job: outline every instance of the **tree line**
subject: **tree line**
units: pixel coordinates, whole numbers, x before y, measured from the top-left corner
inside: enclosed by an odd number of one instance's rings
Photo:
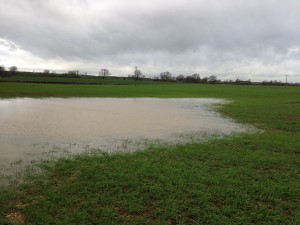
[[[300,85],[300,83],[293,83],[283,82],[275,80],[271,80],[269,81],[265,80],[261,82],[252,82],[250,79],[246,80],[242,80],[238,79],[234,80],[222,80],[218,79],[216,75],[211,75],[202,77],[197,73],[190,75],[186,75],[181,74],[174,77],[169,71],[162,72],[157,76],[152,77],[154,78],[147,78],[143,75],[142,71],[135,67],[132,75],[128,75],[128,79],[141,80],[147,79],[148,80],[150,79],[154,81],[174,82],[197,83],[223,84],[230,84],[249,85],[253,84],[262,85],[273,85],[277,86],[292,85]],[[49,72],[51,71],[46,69],[42,72],[37,73],[31,72],[22,72],[22,74],[35,74],[38,76],[55,77],[78,78],[88,76],[86,72],[82,73],[78,70],[71,70],[66,73],[61,73],[57,74],[55,71]],[[2,65],[0,65],[0,76],[12,76],[19,72],[17,67],[13,66],[6,68]],[[100,69],[97,76],[104,79],[112,75],[108,69]]]
[[[8,68],[8,71],[14,74],[15,73],[19,70],[18,69],[16,66],[12,66]],[[6,68],[2,65],[0,65],[0,74],[3,74],[6,70]]]

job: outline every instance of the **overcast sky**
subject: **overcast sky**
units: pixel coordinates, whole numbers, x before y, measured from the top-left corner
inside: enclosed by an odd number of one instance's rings
[[[109,69],[113,75],[126,76],[133,73],[135,65],[147,76],[153,76],[165,71],[169,71],[175,76],[180,74],[189,75],[193,73],[199,73],[201,77],[216,74],[219,79],[250,79],[254,81],[271,80],[278,80],[285,81],[285,74],[289,75],[288,80],[300,83],[300,0],[294,0],[142,0],[0,0],[0,64],[7,67],[15,65],[21,70],[42,70],[46,69],[58,71],[78,70],[95,74],[102,68]]]

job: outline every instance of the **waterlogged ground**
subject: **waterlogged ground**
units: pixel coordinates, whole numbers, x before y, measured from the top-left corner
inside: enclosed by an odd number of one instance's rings
[[[150,143],[175,143],[201,139],[206,136],[215,134],[220,135],[236,132],[244,132],[249,129],[221,116],[212,110],[213,105],[224,103],[224,101],[215,99],[183,99],[129,98],[122,99],[114,98],[70,98],[66,99],[56,98],[34,99],[23,98],[19,99],[0,100],[0,144],[0,168],[15,164],[20,164],[40,158],[47,157],[68,152],[75,153],[93,149],[100,149],[108,152],[119,150],[130,151]]]

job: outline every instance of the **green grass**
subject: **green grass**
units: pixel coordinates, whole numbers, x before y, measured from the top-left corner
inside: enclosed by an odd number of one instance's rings
[[[156,83],[152,85],[139,84],[135,85],[67,85],[0,83],[0,98],[21,97],[145,97],[181,98],[186,97],[210,97],[227,99],[233,101],[217,109],[222,113],[240,122],[254,125],[266,131],[262,133],[246,134],[226,137],[222,139],[212,139],[208,142],[181,144],[171,147],[150,147],[143,151],[127,154],[84,154],[71,158],[62,158],[55,162],[45,162],[40,165],[44,172],[40,174],[29,173],[25,183],[17,187],[3,188],[0,192],[1,217],[0,224],[5,224],[13,221],[28,224],[300,224],[300,210],[299,160],[300,146],[300,89],[295,87],[232,86],[228,85],[172,84]]]
[[[27,74],[28,75],[24,74],[5,77],[5,76],[0,77],[0,82],[11,82],[32,83],[49,83],[76,84],[84,84],[105,85],[124,85],[135,84],[136,82],[135,80],[126,78],[125,76],[124,78],[118,77],[107,77],[104,79],[100,77],[94,76],[83,76],[75,78],[69,77],[62,77],[56,76],[50,77],[52,76],[46,76],[42,74],[35,75],[31,73]],[[139,83],[147,84],[151,84],[154,82],[153,81],[145,79],[146,80],[140,80]]]

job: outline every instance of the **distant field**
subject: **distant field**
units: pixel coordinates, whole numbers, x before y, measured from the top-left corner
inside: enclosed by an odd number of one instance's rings
[[[53,84],[4,83],[0,83],[0,98],[32,97],[36,98],[45,97],[148,97],[171,98],[194,98],[198,97],[215,98],[221,98],[234,101],[230,104],[228,104],[221,108],[221,112],[228,116],[233,117],[240,122],[255,124],[260,127],[272,127],[276,129],[286,129],[299,130],[300,100],[299,101],[300,91],[300,87],[294,87],[252,86],[227,85],[191,84],[171,83],[157,82],[143,82],[139,81],[134,85],[75,85]]]
[[[0,82],[14,82],[41,83],[45,83],[78,84],[91,84],[100,85],[104,84],[104,85],[108,84],[117,85],[123,85],[134,84],[136,80],[126,78],[125,76],[124,78],[118,77],[107,77],[103,79],[103,78],[96,76],[82,76],[77,78],[69,77],[50,76],[40,75],[35,75],[30,74],[29,76],[23,75],[7,76],[9,77],[0,76]],[[146,83],[151,83],[154,81],[148,80],[140,80],[139,83],[148,84]]]
[[[113,155],[99,154],[91,155],[85,154],[69,159],[63,158],[54,163],[42,163],[43,174],[37,175],[30,173],[24,185],[0,189],[1,224],[6,224],[13,221],[22,224],[300,224],[300,191],[299,187],[300,161],[300,87],[285,87],[193,84],[153,82],[147,83],[138,82],[126,85],[82,85],[7,83],[0,83],[0,98],[34,97],[117,97],[204,98],[220,98],[230,100],[229,104],[220,106],[217,110],[239,122],[253,125],[264,130],[264,133],[247,134],[225,137],[221,139],[212,139],[205,143],[191,143],[172,146],[150,147],[144,151],[128,154],[117,154]]]

